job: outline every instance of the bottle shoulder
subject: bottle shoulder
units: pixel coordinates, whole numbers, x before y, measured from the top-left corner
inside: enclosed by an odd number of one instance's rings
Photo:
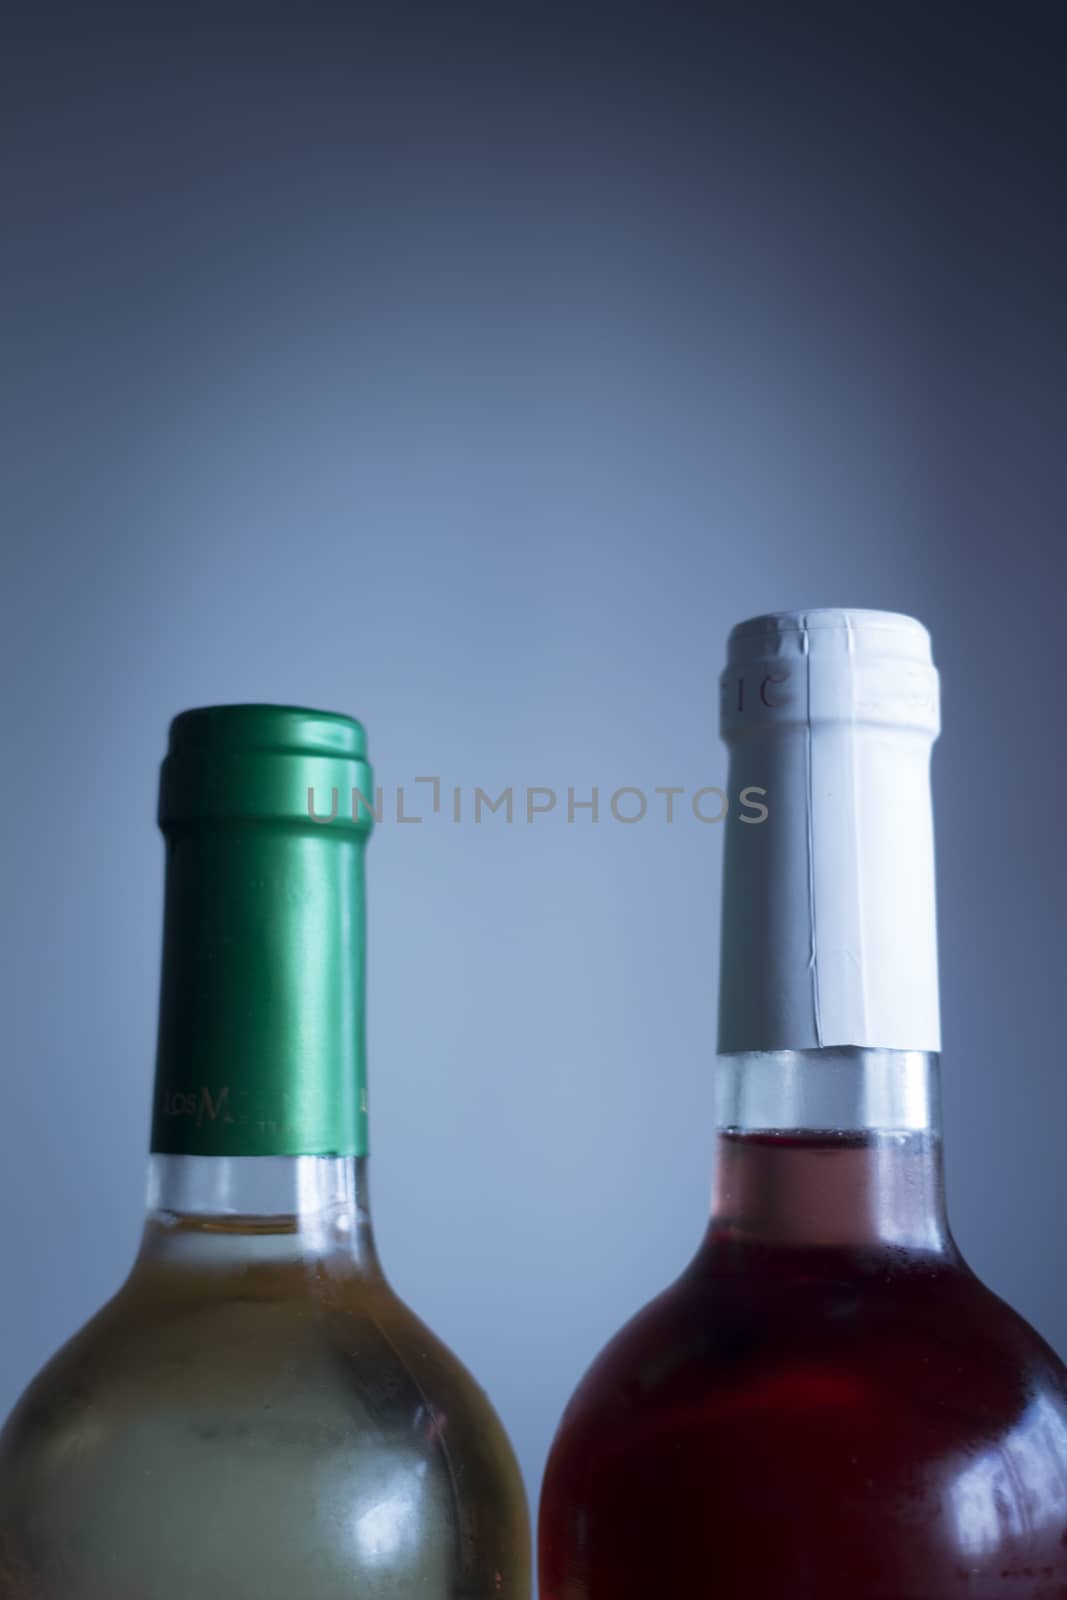
[[[25,1392],[0,1437],[0,1556],[32,1527],[52,1559],[88,1540],[94,1563],[119,1547],[132,1579],[139,1562],[154,1571],[195,1569],[205,1580],[181,1592],[210,1593],[211,1574],[227,1570],[223,1552],[239,1540],[257,1542],[274,1564],[257,1589],[265,1597],[307,1591],[306,1573],[319,1571],[322,1595],[350,1594],[353,1575],[379,1567],[430,1595],[449,1594],[465,1548],[507,1575],[510,1594],[521,1595],[529,1534],[521,1480],[508,1440],[488,1399],[459,1361],[382,1279],[306,1262],[296,1267],[214,1275],[136,1270],[114,1299],[58,1352]]]
[[[801,1260],[750,1266],[700,1256],[680,1279],[629,1322],[594,1362],[566,1411],[550,1453],[541,1498],[541,1570],[552,1594],[577,1572],[589,1576],[589,1591],[624,1597],[683,1592],[696,1576],[728,1593],[797,1594],[797,1551],[806,1551],[807,1594],[1000,1596],[1030,1600],[1067,1584],[1067,1374],[1038,1336],[958,1262]],[[1038,1569],[1050,1579],[1047,1591],[1031,1581]]]
[[[12,1420],[26,1412],[36,1420],[104,1402],[130,1408],[145,1404],[179,1413],[217,1395],[236,1409],[243,1404],[295,1411],[322,1403],[329,1394],[339,1429],[372,1416],[394,1426],[436,1405],[457,1406],[491,1430],[491,1403],[463,1364],[394,1291],[383,1276],[351,1270],[345,1263],[308,1260],[219,1272],[139,1265],[115,1296],[56,1353],[29,1387]]]
[[[959,1257],[883,1252],[866,1254],[818,1251],[721,1252],[704,1246],[681,1276],[626,1323],[593,1361],[564,1415],[561,1436],[593,1419],[626,1429],[640,1414],[703,1403],[738,1412],[762,1404],[824,1407],[835,1402],[854,1413],[861,1401],[888,1416],[900,1404],[946,1418],[955,1411],[991,1425],[1017,1417],[1036,1393],[1064,1420],[1064,1459],[1067,1463],[1067,1369],[1031,1326],[972,1273]]]

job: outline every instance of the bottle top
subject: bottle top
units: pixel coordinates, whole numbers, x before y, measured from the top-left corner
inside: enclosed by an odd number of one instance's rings
[[[721,686],[721,733],[731,752],[731,790],[758,792],[768,814],[760,827],[731,816],[726,829],[719,1043],[721,1053],[853,1046],[935,1052],[939,1047],[933,840],[929,774],[930,750],[939,730],[938,678],[926,628],[910,617],[882,611],[818,609],[771,614],[746,621],[731,631]]]
[[[939,729],[938,675],[933,664],[929,632],[920,622],[903,614],[873,610],[824,608],[773,613],[749,619],[733,628],[728,639],[726,668],[722,676],[721,732],[727,742],[769,726],[787,723],[855,722],[910,729],[936,739]]]
[[[159,822],[164,831],[176,825],[209,820],[273,821],[321,826],[319,819],[331,818],[331,831],[367,833],[371,827],[373,794],[365,730],[357,720],[339,713],[269,704],[238,704],[199,708],[181,713],[171,722],[168,754],[161,769]],[[368,803],[351,800],[357,789]]]
[[[157,1154],[215,1156],[363,1155],[367,1148],[364,1001],[364,846],[372,813],[352,795],[373,796],[364,729],[351,718],[325,712],[267,705],[236,705],[190,710],[174,719],[161,777],[159,821],[168,843],[160,1020],[152,1148]]]

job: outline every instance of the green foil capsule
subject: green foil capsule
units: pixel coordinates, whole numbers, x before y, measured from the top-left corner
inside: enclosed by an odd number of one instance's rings
[[[215,1156],[365,1155],[368,1149],[365,1040],[365,849],[372,824],[373,781],[362,725],[340,714],[268,705],[237,705],[187,711],[174,719],[161,775],[159,823],[166,842],[166,889],[160,1019],[152,1141],[155,1153]]]

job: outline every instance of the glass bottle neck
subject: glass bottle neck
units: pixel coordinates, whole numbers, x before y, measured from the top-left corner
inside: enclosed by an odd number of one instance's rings
[[[141,1250],[142,1261],[202,1267],[316,1259],[374,1276],[381,1275],[370,1215],[368,1158],[327,1156],[231,1157],[156,1155],[150,1157],[145,1228]]]
[[[941,1149],[938,1057],[928,1053],[858,1048],[825,1048],[799,1051],[782,1050],[720,1057],[717,1069],[716,1100],[717,1146],[712,1219],[712,1241],[783,1246],[891,1247],[931,1252],[954,1252],[945,1212]]]

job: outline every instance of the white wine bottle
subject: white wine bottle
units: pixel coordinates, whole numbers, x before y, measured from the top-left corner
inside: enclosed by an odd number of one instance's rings
[[[370,828],[372,783],[361,725],[338,715],[265,705],[188,711],[173,722],[159,799],[167,862],[161,1012],[147,1217],[140,1254],[119,1293],[43,1368],[0,1434],[0,1600],[529,1600],[529,1535],[522,1485],[508,1441],[483,1391],[389,1287],[377,1259],[368,1204],[364,1016],[364,849]]]

